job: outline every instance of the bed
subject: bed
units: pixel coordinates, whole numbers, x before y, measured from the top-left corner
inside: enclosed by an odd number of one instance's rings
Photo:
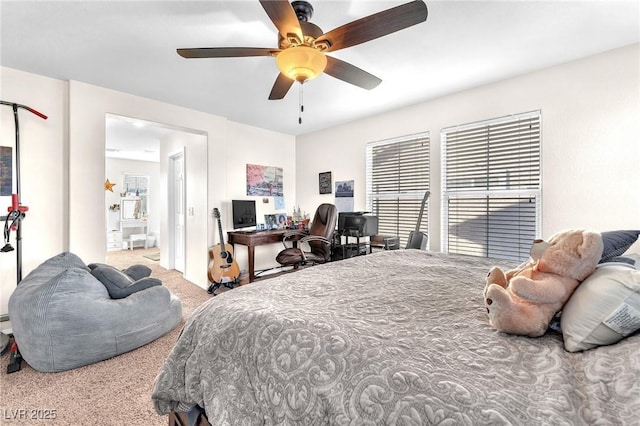
[[[187,412],[203,408],[210,425],[481,425],[486,424],[541,425],[640,425],[640,336],[637,332],[615,344],[575,353],[564,350],[562,334],[551,330],[538,339],[498,333],[489,326],[482,296],[485,275],[492,265],[508,268],[515,265],[489,259],[449,255],[416,250],[383,251],[314,267],[231,290],[201,305],[190,318],[158,376],[151,396],[157,413],[185,419]]]

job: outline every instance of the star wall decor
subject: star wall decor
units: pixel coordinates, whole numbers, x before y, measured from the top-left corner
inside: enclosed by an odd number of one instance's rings
[[[116,184],[115,183],[111,183],[108,178],[107,178],[104,185],[105,189],[105,191],[108,190],[112,192],[113,192],[113,188]]]

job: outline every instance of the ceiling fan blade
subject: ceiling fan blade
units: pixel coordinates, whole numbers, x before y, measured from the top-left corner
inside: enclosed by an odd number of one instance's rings
[[[422,0],[417,0],[365,17],[332,30],[319,37],[316,42],[327,40],[331,45],[326,51],[334,51],[349,47],[381,37],[406,28],[425,21],[427,18],[428,13],[426,5]]]
[[[328,56],[327,57],[327,65],[324,71],[324,73],[341,80],[365,89],[370,90],[376,87],[381,83],[381,79],[355,66],[341,60]]]
[[[299,21],[293,8],[288,0],[260,0],[261,5],[278,30],[280,34],[283,38],[288,38],[288,34],[295,34],[301,42],[303,40],[303,36]]]
[[[280,73],[276,80],[269,96],[269,100],[278,100],[283,98],[287,93],[295,81],[287,77],[284,74]]]
[[[280,49],[266,48],[232,47],[219,47],[217,48],[185,48],[177,49],[177,53],[184,58],[213,58],[236,57],[265,56],[274,56]]]

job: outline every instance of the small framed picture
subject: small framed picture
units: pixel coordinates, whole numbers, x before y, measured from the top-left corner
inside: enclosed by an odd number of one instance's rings
[[[277,229],[278,225],[278,220],[276,214],[266,214],[264,215],[265,221],[265,229],[269,230],[272,229]]]
[[[322,194],[331,194],[332,192],[332,180],[331,171],[327,172],[319,173],[319,193]]]
[[[287,216],[286,214],[278,214],[278,220],[277,225],[278,229],[285,229],[288,227]]]

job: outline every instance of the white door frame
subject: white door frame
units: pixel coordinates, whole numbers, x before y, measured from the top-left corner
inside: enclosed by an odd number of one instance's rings
[[[186,239],[186,211],[186,191],[186,174],[185,147],[177,152],[173,153],[168,156],[168,183],[167,188],[168,210],[168,254],[167,265],[169,269],[176,269],[183,273],[185,272]],[[182,201],[181,210],[184,217],[181,235],[176,234],[177,223],[175,206],[177,205],[176,195],[177,193],[175,169],[176,162],[182,160],[182,176],[181,185]]]

